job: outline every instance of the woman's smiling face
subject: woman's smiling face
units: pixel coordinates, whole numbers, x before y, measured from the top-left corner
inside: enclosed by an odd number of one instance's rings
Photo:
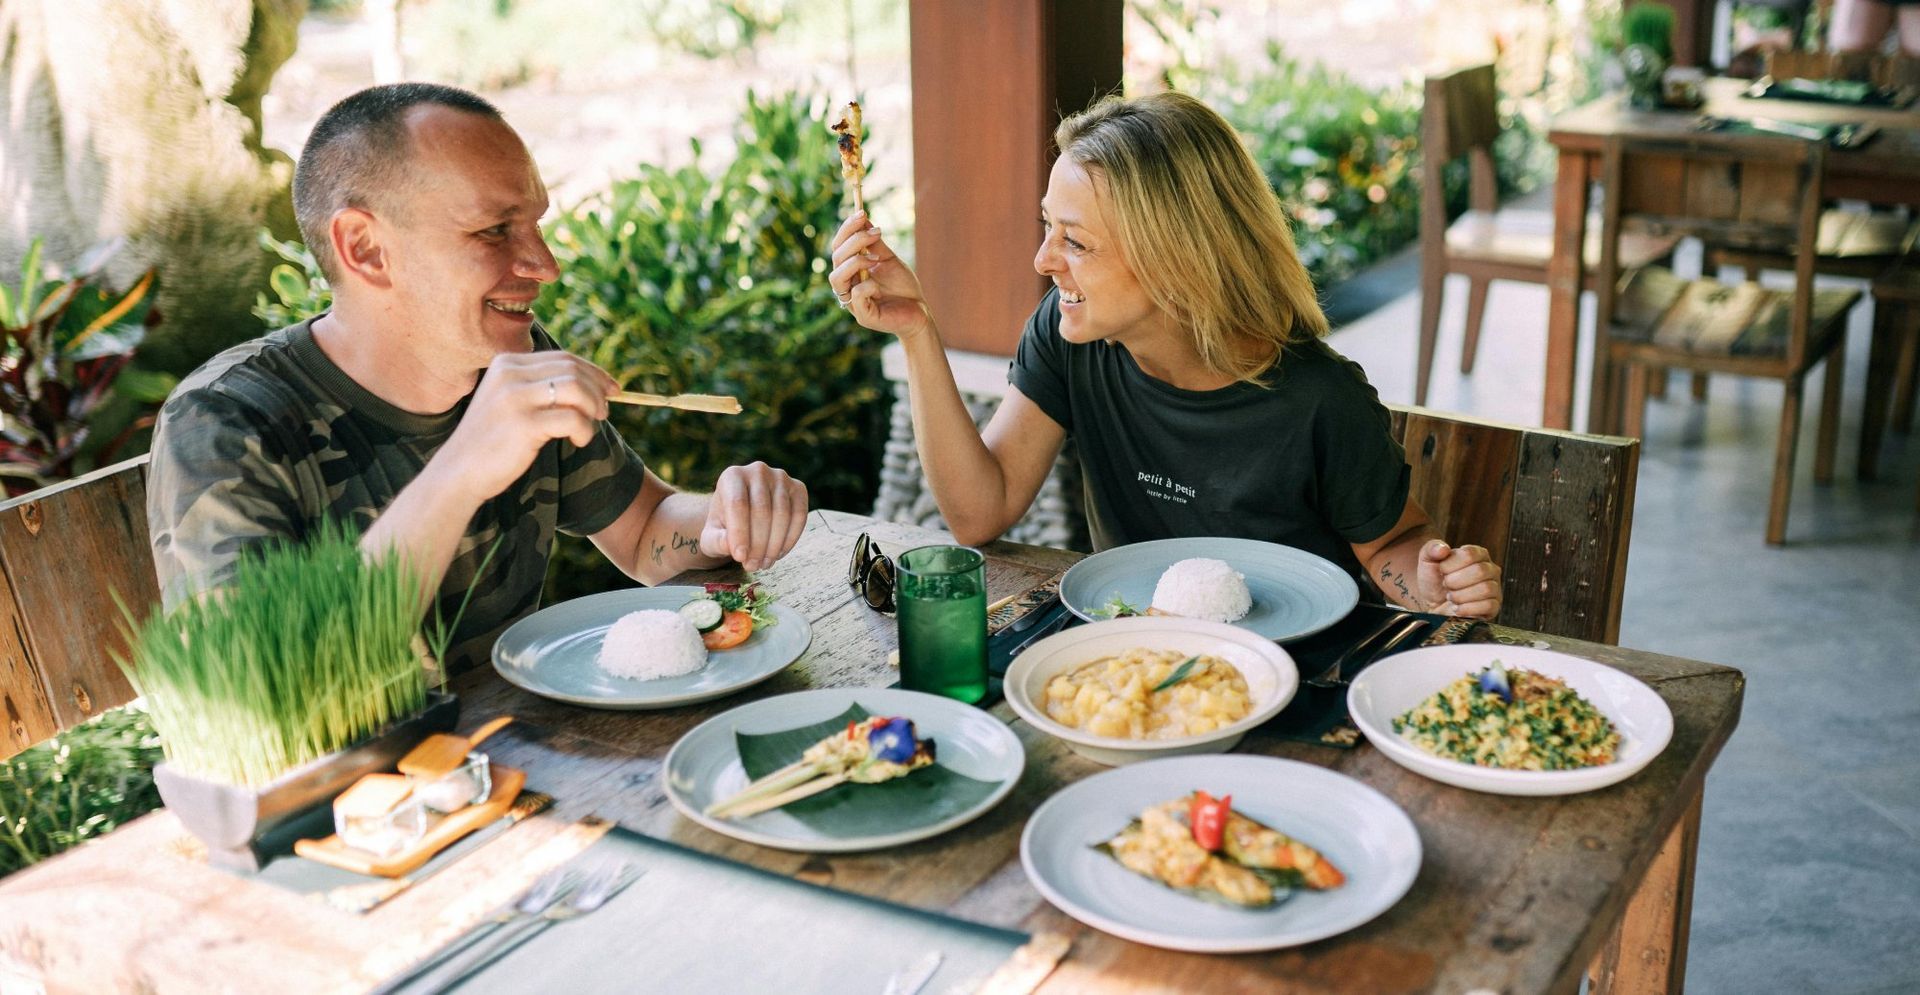
[[[1165,316],[1146,294],[1122,255],[1117,234],[1111,224],[1104,185],[1094,173],[1062,156],[1053,166],[1041,208],[1045,235],[1034,260],[1035,269],[1059,287],[1060,334],[1067,341],[1080,344],[1105,340],[1121,342],[1164,328]]]

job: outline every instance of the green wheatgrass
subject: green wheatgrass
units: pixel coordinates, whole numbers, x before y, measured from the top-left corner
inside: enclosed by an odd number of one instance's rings
[[[352,531],[328,523],[308,543],[276,542],[242,558],[225,586],[134,626],[123,604],[129,656],[115,658],[145,702],[169,762],[188,775],[228,784],[254,786],[270,782],[293,768],[339,750],[424,707],[430,675],[422,656],[443,650],[449,627],[438,626],[432,648],[420,636],[421,597],[418,576],[394,550],[372,558],[362,552]]]

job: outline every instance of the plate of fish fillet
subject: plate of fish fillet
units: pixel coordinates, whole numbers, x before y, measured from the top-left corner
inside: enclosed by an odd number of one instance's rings
[[[1221,953],[1267,950],[1313,942],[1361,926],[1393,906],[1412,886],[1423,856],[1417,829],[1403,810],[1379,792],[1351,778],[1311,764],[1247,755],[1203,755],[1161,759],[1120,767],[1077,782],[1052,796],[1032,815],[1022,836],[1021,857],[1027,876],[1047,900],[1083,923],[1135,942],[1176,950]]]

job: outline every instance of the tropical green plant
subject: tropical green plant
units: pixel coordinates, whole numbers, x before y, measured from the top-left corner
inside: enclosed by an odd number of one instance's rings
[[[148,714],[134,706],[109,711],[0,763],[0,876],[52,856],[79,843],[104,834],[160,805],[150,772],[162,753]]]
[[[806,481],[815,506],[868,509],[876,487],[887,397],[878,362],[883,338],[860,329],[835,303],[825,275],[829,241],[845,215],[835,147],[824,123],[830,108],[825,98],[796,93],[762,98],[749,92],[735,129],[736,158],[722,168],[706,166],[697,141],[690,164],[675,169],[643,164],[636,176],[561,213],[549,228],[561,275],[538,302],[548,327],[564,346],[601,366],[633,389],[659,393],[697,392],[737,395],[747,409],[739,416],[719,417],[660,409],[618,407],[611,420],[657,474],[679,487],[705,488],[729,465],[760,458]],[[549,580],[550,597],[603,590],[622,581],[589,546],[563,543]]]
[[[336,751],[423,707],[429,684],[440,672],[424,657],[443,649],[448,627],[439,628],[433,648],[420,636],[419,577],[395,551],[375,558],[363,554],[351,530],[326,523],[305,543],[285,540],[268,543],[243,556],[226,586],[136,624],[126,612],[127,655],[115,657],[152,715],[168,760],[188,775],[231,785],[261,785],[300,765]]]
[[[175,383],[165,374],[128,370],[137,348],[159,316],[151,307],[155,275],[149,270],[123,293],[102,287],[93,271],[66,279],[42,264],[42,243],[35,238],[24,259],[18,285],[0,285],[0,335],[5,335],[0,360],[0,475],[7,493],[16,496],[107,463],[140,431],[152,425],[154,409]]]
[[[275,297],[269,300],[266,290],[257,294],[253,314],[264,322],[269,329],[281,328],[318,315],[331,307],[332,295],[330,284],[309,249],[299,241],[282,241],[274,237],[270,230],[263,228],[259,235],[261,245],[281,259],[269,273],[268,287]]]
[[[1354,82],[1338,70],[1291,58],[1275,43],[1266,62],[1253,67],[1225,64],[1206,74],[1175,79],[1218,111],[1246,137],[1250,150],[1293,219],[1300,256],[1318,285],[1336,281],[1412,240],[1418,232],[1417,139],[1419,128],[1419,98],[1410,85],[1376,90]]]

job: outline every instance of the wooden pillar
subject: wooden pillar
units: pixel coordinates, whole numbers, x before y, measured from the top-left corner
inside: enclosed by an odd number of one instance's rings
[[[1675,26],[1672,41],[1674,66],[1687,66],[1710,67],[1716,6],[1715,0],[1660,0],[1675,11]]]
[[[1037,217],[1053,155],[1051,135],[1062,114],[1077,110],[1120,85],[1123,0],[914,0],[910,8],[915,176],[915,265],[948,348],[1003,355],[1012,353],[1024,321],[1044,291],[1044,282],[1031,266],[1041,236]]]

